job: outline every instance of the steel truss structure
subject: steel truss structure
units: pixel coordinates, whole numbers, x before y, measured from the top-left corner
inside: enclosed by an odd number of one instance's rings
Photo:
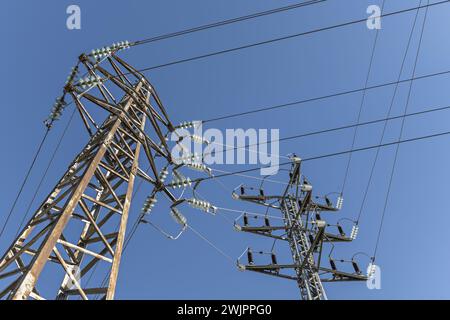
[[[346,235],[341,225],[335,225],[339,231],[339,234],[329,233],[327,228],[332,227],[323,220],[321,216],[323,212],[334,212],[340,209],[343,200],[340,196],[337,201],[337,206],[333,206],[329,198],[324,196],[327,203],[323,204],[313,201],[312,187],[301,174],[301,159],[295,156],[292,159],[292,165],[289,175],[289,182],[282,195],[267,195],[261,186],[257,195],[249,194],[248,188],[242,185],[235,189],[232,194],[234,199],[250,202],[271,209],[275,209],[281,213],[283,224],[277,226],[270,222],[271,216],[265,215],[263,226],[250,226],[249,219],[253,215],[245,213],[235,221],[235,227],[238,231],[247,232],[257,235],[271,238],[275,241],[287,241],[292,255],[292,264],[280,264],[272,248],[272,252],[254,251],[250,248],[246,249],[237,262],[239,269],[251,271],[288,279],[295,280],[300,290],[300,297],[304,300],[323,300],[327,298],[322,282],[353,281],[365,281],[369,278],[361,272],[354,258],[348,261],[329,258],[330,268],[323,267],[321,263],[324,250],[324,244],[330,244],[334,247],[335,242],[351,242],[356,236],[357,230],[354,225],[350,236]],[[255,263],[255,254],[270,255],[270,263],[260,264]],[[353,271],[339,271],[335,262],[347,262],[352,265]],[[240,263],[241,258],[246,254],[247,258],[247,264]],[[289,274],[288,270],[294,271]]]
[[[126,47],[126,42],[109,48],[81,55],[66,84],[63,96],[58,99],[52,114],[47,122],[48,127],[58,118],[65,106],[65,98],[70,95],[90,137],[89,141],[39,207],[0,260],[0,283],[8,283],[0,289],[0,298],[17,299],[45,299],[38,286],[45,281],[44,292],[57,299],[87,299],[94,295],[99,295],[105,299],[113,299],[124,245],[125,235],[136,178],[140,177],[153,186],[149,198],[154,205],[158,193],[164,193],[173,203],[177,200],[162,182],[168,167],[174,164],[167,142],[167,134],[175,130],[156,92],[148,80],[134,68],[117,56],[117,51]],[[104,287],[89,287],[88,274],[97,269],[107,274]],[[85,77],[76,78],[82,69],[86,71]],[[58,279],[53,289],[49,289],[54,279]],[[96,118],[102,118],[102,124]],[[144,164],[150,168],[143,169]]]

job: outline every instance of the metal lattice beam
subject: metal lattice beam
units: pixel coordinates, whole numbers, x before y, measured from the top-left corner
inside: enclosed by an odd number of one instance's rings
[[[343,231],[337,235],[326,231],[328,225],[321,217],[321,212],[332,211],[340,209],[332,205],[328,198],[326,204],[317,203],[313,201],[312,192],[312,186],[302,177],[300,169],[301,163],[300,158],[294,156],[289,176],[289,182],[282,195],[266,195],[262,187],[257,195],[247,194],[246,188],[241,185],[233,192],[233,199],[245,201],[272,209],[279,210],[284,225],[271,225],[268,214],[264,219],[264,226],[250,226],[248,215],[243,215],[243,225],[235,224],[236,230],[274,239],[274,241],[287,241],[292,257],[292,264],[279,264],[275,252],[254,252],[250,247],[246,250],[248,263],[243,264],[238,260],[238,267],[242,270],[246,270],[296,281],[300,291],[300,297],[304,300],[323,300],[327,298],[322,282],[349,281],[367,281],[367,276],[361,273],[357,266],[355,272],[347,272],[339,271],[333,263],[332,268],[325,268],[321,266],[322,253],[324,244],[331,244],[335,242],[348,242],[354,239],[347,237]],[[271,264],[255,264],[254,253],[271,254]],[[240,188],[240,193],[235,191]],[[289,270],[294,271],[288,274]]]

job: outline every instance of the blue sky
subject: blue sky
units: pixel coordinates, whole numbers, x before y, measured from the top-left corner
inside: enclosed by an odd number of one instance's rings
[[[296,1],[181,1],[57,1],[19,1],[4,1],[0,15],[0,29],[4,45],[0,52],[3,124],[0,128],[2,139],[1,223],[10,207],[44,130],[42,124],[79,54],[117,41],[136,40],[290,4]],[[154,70],[146,74],[154,85],[174,122],[212,117],[364,87],[375,32],[362,23],[210,58]],[[382,270],[382,290],[368,290],[364,283],[326,284],[328,296],[335,299],[409,299],[450,298],[448,289],[450,261],[447,253],[449,217],[447,208],[450,154],[448,150],[449,136],[401,145],[377,258]],[[294,299],[299,296],[295,283],[251,273],[243,273],[190,231],[176,241],[170,241],[146,226],[141,225],[123,259],[116,297],[126,299]],[[377,0],[329,0],[324,3],[137,47],[124,53],[122,57],[139,69],[175,60],[309,30],[365,17],[368,4],[382,4]],[[206,128],[278,128],[280,137],[354,123],[360,106],[361,92],[278,110],[210,123]],[[373,85],[396,80],[415,12],[383,18],[369,83]],[[359,250],[372,254],[394,155],[395,147],[382,148],[361,222],[359,237],[354,243],[340,246],[338,257],[347,258]],[[429,8],[416,72],[418,76],[450,69],[450,48],[447,31],[450,27],[450,3]],[[237,257],[248,245],[268,250],[271,243],[250,235],[237,233],[221,216],[211,217],[192,210],[185,213],[193,226],[230,256]],[[294,152],[304,158],[351,148],[353,130],[343,131],[280,143],[281,155]],[[360,205],[375,150],[353,154],[341,217],[354,218]],[[319,194],[338,191],[343,181],[347,155],[304,163],[303,170]],[[447,105],[450,97],[448,74],[413,82],[408,113]],[[68,111],[54,128],[5,234],[0,240],[1,252],[11,242],[21,218],[68,117]],[[71,125],[64,143],[33,207],[48,193],[87,139],[77,118]],[[403,137],[410,138],[449,130],[449,110],[406,119]],[[367,91],[361,122],[385,117],[393,91],[393,86]],[[259,208],[236,202],[212,181],[201,193],[218,206],[255,211]],[[358,129],[356,147],[378,144],[382,123]],[[82,12],[82,29],[70,31],[66,27],[66,7],[71,4],[79,5]],[[402,78],[411,77],[420,28],[416,28]],[[405,106],[409,83],[399,85],[392,115],[401,115]],[[386,0],[385,11],[389,12],[418,5],[416,0]],[[401,121],[389,122],[385,142],[397,140]],[[252,180],[231,176],[222,180],[230,191],[240,183],[255,184]],[[132,205],[132,222],[146,195],[144,187]],[[167,211],[155,212],[155,219],[162,224],[170,224]],[[248,167],[226,165],[218,169],[231,171]],[[282,186],[270,185],[270,190],[279,190]],[[282,171],[276,180],[286,179]],[[419,14],[419,26],[423,17],[423,9]]]

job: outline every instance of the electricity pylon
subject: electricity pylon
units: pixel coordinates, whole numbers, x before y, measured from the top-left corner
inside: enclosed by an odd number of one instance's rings
[[[7,285],[0,287],[0,298],[17,299],[44,299],[45,294],[57,299],[84,298],[98,294],[105,299],[113,299],[120,265],[130,208],[136,177],[141,177],[153,187],[146,202],[147,210],[155,204],[157,193],[164,193],[171,202],[177,200],[163,183],[168,167],[174,163],[167,142],[167,134],[175,130],[156,92],[150,83],[141,73],[117,56],[116,52],[129,47],[128,41],[80,55],[78,64],[73,69],[64,88],[64,95],[58,99],[46,124],[49,128],[66,106],[65,98],[70,95],[90,137],[89,142],[75,158],[54,189],[50,192],[0,260],[0,282]],[[105,286],[89,287],[88,275],[96,269],[106,274]],[[81,69],[85,69],[85,75],[79,76]],[[143,170],[143,163],[150,169]]]
[[[238,269],[246,270],[283,278],[295,280],[300,290],[301,300],[322,300],[327,299],[322,282],[351,281],[364,281],[369,278],[361,272],[354,257],[350,260],[335,260],[329,256],[330,268],[326,268],[321,265],[322,255],[324,248],[324,244],[329,243],[334,247],[333,242],[350,242],[356,238],[357,226],[353,226],[350,236],[346,235],[339,223],[335,225],[339,231],[339,234],[328,233],[327,227],[333,227],[323,220],[321,216],[322,212],[331,212],[338,211],[342,206],[343,198],[339,196],[335,207],[326,195],[324,204],[313,201],[312,187],[300,173],[301,159],[293,155],[292,159],[293,163],[289,175],[289,181],[283,195],[267,195],[261,186],[257,195],[248,194],[246,187],[242,185],[235,189],[232,194],[234,199],[250,202],[267,207],[267,211],[274,209],[281,212],[283,224],[276,226],[270,222],[271,216],[265,214],[263,226],[251,226],[249,220],[253,214],[244,214],[236,220],[235,225],[236,230],[271,238],[275,241],[286,241],[289,246],[293,262],[289,264],[280,264],[274,251],[275,242],[271,252],[254,251],[248,247],[238,260]],[[337,270],[336,262],[346,262],[351,263],[353,270],[349,272]],[[255,254],[270,255],[270,263],[255,264]],[[246,253],[247,255],[247,264],[242,264],[239,259]],[[238,224],[239,219],[243,219],[243,225]],[[288,269],[294,272],[287,273]]]

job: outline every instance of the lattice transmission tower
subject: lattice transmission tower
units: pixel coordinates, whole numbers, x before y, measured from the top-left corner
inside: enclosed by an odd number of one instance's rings
[[[250,202],[267,208],[262,225],[252,226],[249,220],[261,218],[246,212],[235,220],[235,228],[239,231],[247,232],[257,235],[274,239],[271,252],[257,251],[247,248],[237,261],[238,269],[256,272],[296,281],[300,291],[300,297],[304,300],[323,300],[327,298],[322,282],[353,281],[365,281],[370,277],[361,271],[354,255],[351,260],[334,259],[329,253],[330,267],[324,267],[321,263],[325,245],[331,245],[331,253],[336,242],[350,242],[355,239],[359,229],[354,225],[349,236],[346,235],[342,226],[339,222],[334,225],[328,224],[322,217],[323,212],[335,212],[341,209],[343,202],[343,197],[338,196],[335,206],[327,195],[323,197],[325,203],[316,202],[312,192],[312,186],[301,173],[301,161],[299,157],[293,156],[287,187],[281,195],[268,195],[261,186],[257,189],[241,185],[232,192],[234,199]],[[287,242],[292,256],[292,263],[279,263],[274,249],[277,241]],[[281,213],[282,224],[274,225],[271,219],[279,217],[268,214],[270,208]],[[339,270],[337,264],[350,264],[352,270],[346,271]],[[259,265],[255,255],[271,257],[262,260]],[[240,263],[241,258],[246,254],[248,263]],[[335,228],[340,232],[336,234],[328,231],[331,227]],[[373,270],[370,266],[367,270]]]
[[[15,299],[65,299],[78,298],[87,299],[94,295],[109,299],[114,299],[116,285],[136,178],[140,177],[152,186],[143,209],[144,213],[149,212],[157,200],[157,195],[162,193],[174,204],[177,199],[164,184],[171,166],[180,166],[174,163],[168,143],[168,134],[180,127],[172,125],[167,113],[155,90],[145,76],[117,56],[117,52],[131,46],[127,41],[109,47],[95,50],[88,54],[82,54],[69,76],[62,96],[58,98],[46,125],[50,127],[68,105],[65,101],[70,95],[90,137],[89,141],[73,161],[57,184],[44,200],[7,250],[0,260],[0,298]],[[89,286],[88,274],[96,269],[106,274],[103,286]],[[193,121],[180,125],[184,128],[192,126]]]

